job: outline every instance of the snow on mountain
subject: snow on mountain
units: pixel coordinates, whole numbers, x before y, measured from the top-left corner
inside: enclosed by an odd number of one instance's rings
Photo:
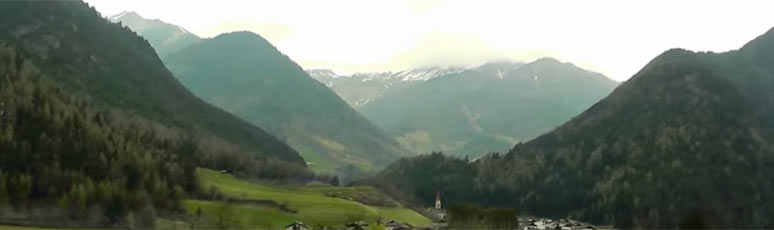
[[[137,13],[133,12],[124,11],[116,15],[114,15],[109,17],[108,20],[115,22],[120,21],[119,19],[120,19],[127,16],[128,15],[133,14],[137,15],[135,14]]]
[[[523,65],[523,63],[513,62],[492,62],[473,68],[451,67],[426,67],[399,71],[375,72],[366,72],[356,73],[349,75],[340,75],[331,70],[325,69],[311,69],[307,71],[311,77],[331,88],[343,99],[349,103],[352,107],[360,107],[378,99],[387,91],[427,81],[435,78],[454,75],[467,71],[475,71],[481,73],[476,76],[492,77],[501,79],[507,76],[509,72]]]

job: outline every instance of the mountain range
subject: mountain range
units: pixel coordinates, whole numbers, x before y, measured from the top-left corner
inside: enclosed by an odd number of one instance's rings
[[[314,170],[348,175],[358,171],[369,171],[383,167],[398,158],[410,154],[388,135],[354,110],[327,87],[313,79],[298,65],[259,35],[249,32],[231,32],[188,45],[163,57],[165,64],[181,82],[195,94],[208,102],[234,114],[245,120],[265,129],[298,150]],[[113,19],[124,23],[125,16],[130,21],[135,20],[134,14],[129,13]],[[144,23],[125,23],[126,25],[159,23],[146,19]],[[180,31],[174,26],[165,26],[169,30]],[[144,36],[144,30],[140,28],[135,31]],[[166,41],[173,38],[162,38]]]
[[[311,75],[334,90],[365,116],[398,140],[402,145],[416,152],[425,153],[437,151],[460,156],[477,157],[490,152],[502,152],[519,142],[523,142],[549,131],[578,114],[611,92],[619,84],[602,75],[550,58],[543,58],[529,63],[509,62],[493,62],[472,68],[423,68],[398,72],[362,73],[349,76],[335,76],[332,71],[310,70]]]
[[[336,74],[333,70],[325,69],[315,69],[307,70],[311,77],[319,81],[332,89],[353,108],[363,107],[369,103],[378,100],[386,91],[408,86],[440,76],[459,72],[465,69],[450,67],[446,68],[430,67],[394,72],[357,73],[345,76]]]
[[[774,28],[737,50],[721,53],[696,52],[680,49],[672,49],[659,55],[604,99],[563,125],[530,141],[516,145],[506,154],[493,154],[446,171],[467,171],[468,184],[449,186],[439,182],[448,181],[448,176],[431,174],[438,167],[431,162],[450,162],[423,157],[402,161],[385,169],[372,183],[424,200],[430,199],[422,191],[442,190],[450,194],[465,194],[450,202],[474,202],[496,206],[518,207],[522,212],[543,216],[575,218],[596,223],[607,223],[622,228],[773,228],[774,222],[768,216],[774,209],[774,185],[771,181],[774,159],[774,115]],[[408,178],[426,178],[423,182]]]

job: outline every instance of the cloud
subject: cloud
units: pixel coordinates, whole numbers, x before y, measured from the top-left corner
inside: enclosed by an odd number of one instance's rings
[[[487,43],[477,35],[469,33],[441,32],[431,32],[422,35],[412,46],[407,49],[398,50],[390,61],[398,66],[405,68],[415,66],[472,66],[481,64],[487,61],[497,61],[513,59],[503,50],[499,50]]]
[[[493,60],[515,60],[528,61],[544,56],[551,56],[607,75],[615,79],[626,80],[652,58],[667,49],[677,47],[701,51],[724,51],[737,48],[774,26],[774,15],[769,12],[774,6],[774,2],[745,0],[731,1],[713,1],[695,0],[673,1],[659,0],[633,1],[593,0],[588,1],[452,0],[339,0],[323,1],[309,0],[253,1],[227,0],[217,1],[195,0],[136,1],[86,0],[107,16],[125,10],[138,11],[141,15],[162,20],[182,26],[200,36],[208,37],[235,30],[250,30],[262,35],[305,68],[330,68],[340,72],[354,72],[395,70],[430,65],[473,65]]]

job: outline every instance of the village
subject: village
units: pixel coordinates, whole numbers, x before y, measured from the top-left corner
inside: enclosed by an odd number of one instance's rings
[[[424,226],[413,226],[409,224],[394,220],[382,220],[377,222],[378,227],[374,226],[373,229],[398,230],[420,229],[431,230],[450,229],[449,224],[449,215],[442,205],[440,192],[436,192],[436,194],[433,207],[429,207],[424,211],[430,218],[434,220],[430,225]],[[612,229],[612,227],[602,227],[593,225],[570,219],[557,219],[529,217],[518,217],[518,226],[512,230],[585,230]],[[371,229],[366,221],[360,220],[347,223],[344,229],[349,230],[367,230]],[[306,225],[301,221],[296,221],[284,227],[285,230],[308,230],[313,229]],[[331,228],[321,228],[324,229],[333,229]]]

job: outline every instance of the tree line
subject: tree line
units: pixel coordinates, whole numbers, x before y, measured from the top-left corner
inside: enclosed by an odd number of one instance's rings
[[[149,228],[157,215],[184,212],[182,201],[187,197],[207,194],[201,191],[195,173],[196,167],[206,167],[230,172],[238,176],[277,180],[304,181],[319,180],[336,185],[338,179],[332,176],[316,175],[303,167],[230,149],[215,138],[192,135],[188,132],[135,116],[130,112],[111,108],[92,101],[88,95],[71,92],[58,87],[31,61],[12,47],[0,46],[0,221],[8,223],[49,223],[55,227],[78,227],[115,226]],[[21,214],[30,218],[12,219]]]

